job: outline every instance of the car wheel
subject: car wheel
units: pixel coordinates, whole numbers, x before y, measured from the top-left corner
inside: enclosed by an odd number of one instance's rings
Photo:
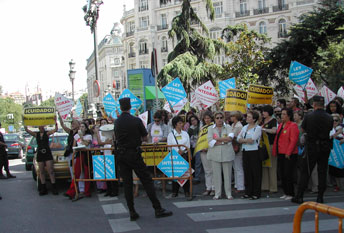
[[[35,167],[32,165],[32,175],[34,180],[37,181],[37,176]]]

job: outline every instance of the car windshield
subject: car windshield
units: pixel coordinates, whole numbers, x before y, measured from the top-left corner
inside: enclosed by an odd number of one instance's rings
[[[62,135],[64,136],[51,136],[49,139],[49,145],[52,151],[65,150],[65,148],[67,145],[67,140],[68,136],[66,135]]]
[[[17,141],[19,139],[18,136],[19,135],[12,135],[6,134],[8,135],[4,135],[4,140],[7,141]]]

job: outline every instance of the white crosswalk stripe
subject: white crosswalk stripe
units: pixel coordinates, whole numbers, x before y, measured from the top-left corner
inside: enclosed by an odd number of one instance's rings
[[[118,197],[108,197],[110,196],[105,197],[104,194],[98,194],[98,199],[100,202],[113,201],[118,200]]]

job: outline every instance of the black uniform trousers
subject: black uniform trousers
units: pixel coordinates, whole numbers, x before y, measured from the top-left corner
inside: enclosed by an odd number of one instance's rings
[[[318,196],[322,197],[326,189],[326,184],[328,164],[328,160],[331,149],[329,142],[324,141],[321,144],[318,140],[318,143],[314,142],[315,143],[307,143],[306,148],[306,156],[302,158],[300,175],[298,184],[297,197],[303,197],[303,194],[306,189],[308,185],[308,181],[311,173],[317,163],[318,177]]]
[[[256,151],[243,151],[243,164],[244,174],[245,190],[245,194],[249,196],[255,196],[260,197],[261,193],[262,171],[262,162],[259,157],[258,150],[254,150]]]
[[[298,155],[295,154],[291,155],[289,159],[285,158],[285,154],[278,154],[278,163],[280,164],[282,185],[283,190],[285,195],[291,196],[295,196],[294,189],[294,173],[296,168],[297,158]]]
[[[8,157],[8,156],[6,151],[1,151],[0,154],[0,174],[2,174],[2,172],[3,166],[4,168],[7,174],[8,173],[9,173]]]
[[[144,162],[140,152],[135,149],[126,149],[124,150],[119,150],[117,158],[118,158],[118,163],[120,170],[120,176],[122,177],[124,185],[124,192],[127,204],[129,211],[135,211],[134,206],[133,185],[133,181],[132,170],[134,170],[137,176],[140,180],[143,185],[148,197],[152,203],[154,210],[160,210],[161,208],[160,202],[157,197],[155,191],[154,184],[149,171],[145,163]]]

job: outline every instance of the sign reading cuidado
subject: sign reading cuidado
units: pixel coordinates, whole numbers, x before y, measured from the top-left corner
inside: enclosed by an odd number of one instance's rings
[[[248,95],[246,91],[244,91],[236,89],[228,89],[226,94],[225,105],[224,111],[239,111],[243,113],[246,113],[247,95]]]
[[[51,107],[37,107],[33,108],[25,108],[24,111],[24,125],[27,126],[36,126],[51,125],[55,124],[55,108]]]
[[[248,92],[247,103],[252,104],[272,104],[273,92],[273,88],[260,85],[257,85],[251,84],[248,89]]]

